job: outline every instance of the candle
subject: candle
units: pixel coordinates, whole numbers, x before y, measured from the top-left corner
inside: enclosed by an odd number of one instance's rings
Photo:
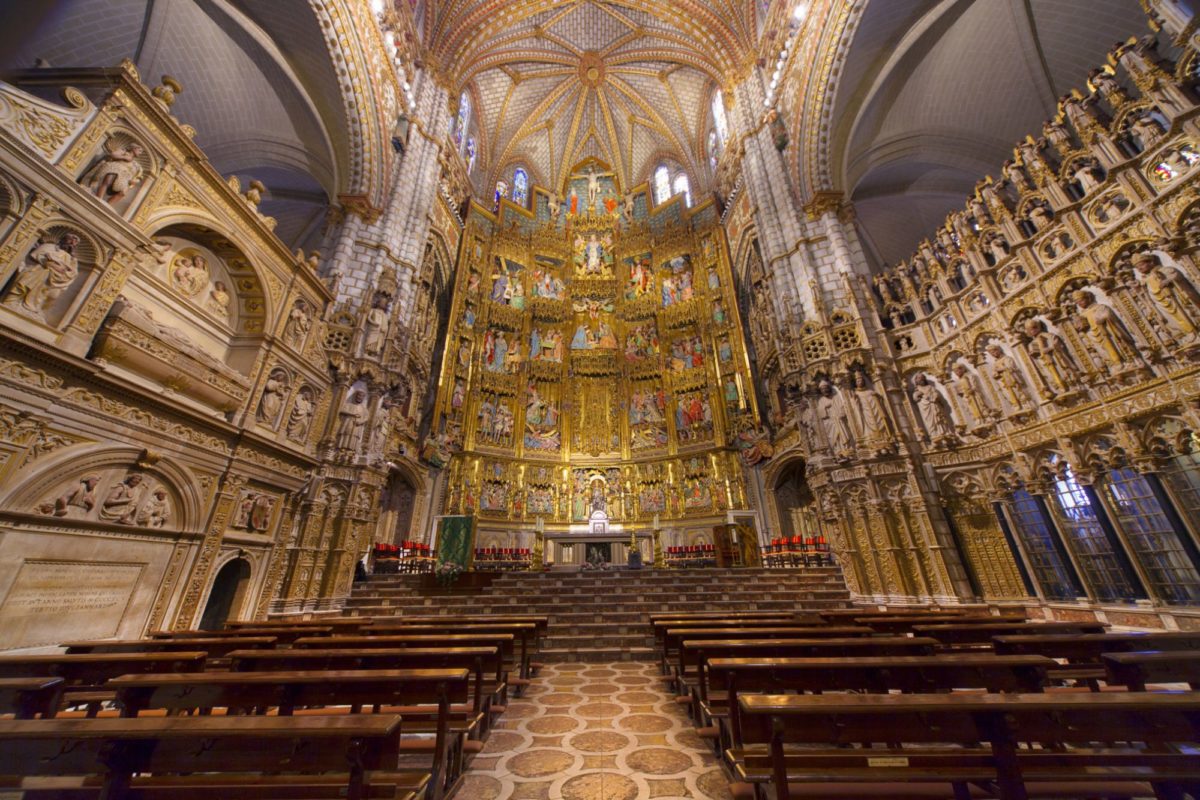
[[[655,513],[653,520],[653,530],[660,530],[660,521],[659,514]]]
[[[536,520],[536,529],[538,533],[542,533],[544,530],[544,517],[538,516]]]

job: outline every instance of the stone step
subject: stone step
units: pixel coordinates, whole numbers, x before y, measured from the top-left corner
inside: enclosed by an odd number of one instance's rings
[[[620,648],[596,648],[592,647],[543,649],[538,652],[538,660],[547,663],[563,663],[572,662],[595,663],[604,663],[620,661],[653,661],[656,657],[654,648],[632,646]]]
[[[541,640],[538,660],[549,662],[572,661],[594,662],[653,659],[654,653],[649,617],[653,613],[774,611],[788,615],[849,606],[850,595],[837,567],[783,570],[725,570],[721,569],[587,573],[556,571],[541,573],[508,573],[497,576],[490,585],[466,589],[424,588],[425,576],[403,575],[373,576],[369,584],[357,586],[344,611],[349,615],[403,618],[408,615],[439,615],[450,620],[459,615],[539,614],[548,616],[549,625]]]
[[[620,634],[616,633],[608,635],[561,635],[556,633],[552,635],[546,635],[540,643],[539,652],[550,650],[594,648],[608,648],[617,649],[633,646],[653,649],[654,645],[653,635]]]
[[[669,605],[657,604],[645,604],[631,608],[624,606],[625,610],[643,614],[648,623],[650,613],[665,612],[669,613],[720,612],[777,611],[790,613],[795,611],[843,608],[848,604],[847,600],[828,599],[784,603],[699,604],[674,603]],[[423,606],[410,606],[402,609],[388,606],[367,606],[354,609],[358,616],[396,616],[402,618],[406,613],[415,615],[444,614],[454,616],[453,612],[439,611],[437,604]],[[560,606],[547,604],[499,609],[507,613],[523,613],[545,615],[552,615],[562,610]],[[476,613],[477,609],[465,608],[458,611],[465,613]]]

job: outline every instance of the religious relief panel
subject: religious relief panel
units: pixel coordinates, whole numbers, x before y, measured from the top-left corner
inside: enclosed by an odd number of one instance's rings
[[[177,501],[165,485],[145,473],[125,470],[97,470],[80,476],[37,503],[35,507],[39,513],[53,517],[77,520],[88,520],[105,524],[161,529],[177,529],[180,524]]]

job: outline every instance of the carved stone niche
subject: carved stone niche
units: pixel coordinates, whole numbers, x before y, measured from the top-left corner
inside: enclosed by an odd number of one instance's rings
[[[61,326],[91,273],[104,257],[98,243],[80,228],[64,221],[52,222],[42,229],[34,243],[20,260],[0,295],[0,304],[26,321],[53,328]]]
[[[128,131],[112,128],[96,148],[91,161],[80,177],[79,183],[93,195],[123,214],[136,202],[136,198],[151,184],[157,165],[149,147]]]

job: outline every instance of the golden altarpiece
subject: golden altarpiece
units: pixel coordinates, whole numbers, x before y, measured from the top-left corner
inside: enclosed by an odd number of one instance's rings
[[[447,471],[444,513],[475,515],[484,541],[514,544],[517,532],[543,528],[551,542],[549,561],[581,559],[570,538],[626,540],[662,526],[710,531],[731,512],[751,510],[743,464],[762,443],[726,245],[711,202],[690,210],[682,194],[654,207],[646,186],[623,196],[603,162],[590,161],[577,165],[560,198],[535,186],[532,212],[504,200],[494,215],[477,208],[469,218],[460,254],[435,418]]]

